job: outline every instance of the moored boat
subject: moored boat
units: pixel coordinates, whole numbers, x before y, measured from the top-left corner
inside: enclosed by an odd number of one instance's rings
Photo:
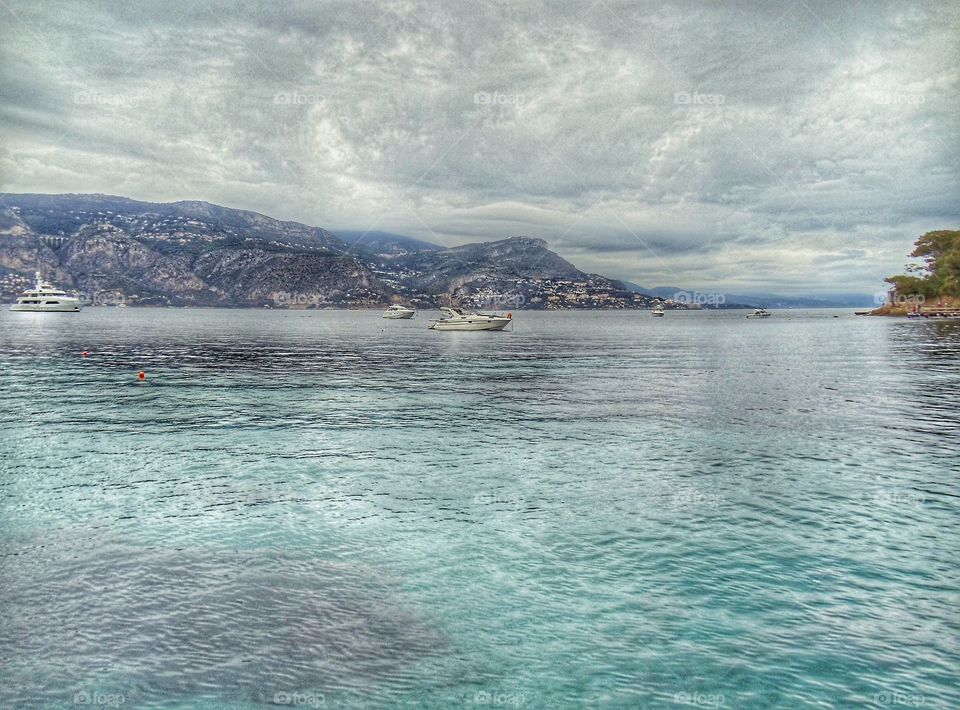
[[[395,303],[387,308],[382,315],[383,318],[392,319],[408,319],[413,317],[416,312],[415,310]]]
[[[495,331],[503,330],[512,320],[512,314],[503,315],[474,313],[465,311],[459,308],[441,307],[442,318],[431,321],[430,329],[456,331],[478,331],[482,330]]]
[[[79,298],[69,295],[64,291],[53,285],[43,281],[41,274],[38,270],[35,274],[36,280],[34,287],[23,292],[15,304],[11,305],[9,310],[24,312],[79,312],[81,308],[81,302]]]

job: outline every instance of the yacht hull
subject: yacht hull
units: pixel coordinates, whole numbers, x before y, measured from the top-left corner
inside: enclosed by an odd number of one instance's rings
[[[512,314],[502,315],[466,312],[462,309],[444,306],[439,308],[443,317],[438,320],[431,321],[430,329],[448,331],[502,331],[512,320]]]
[[[79,304],[69,304],[63,303],[61,304],[15,304],[10,307],[9,311],[24,312],[79,312],[81,309]]]
[[[414,316],[415,312],[411,311],[411,312],[398,313],[384,314],[382,317],[386,319],[410,319]]]
[[[499,331],[504,329],[511,321],[506,318],[498,318],[487,320],[470,320],[459,322],[447,323],[443,321],[436,321],[428,327],[433,330],[452,331]]]

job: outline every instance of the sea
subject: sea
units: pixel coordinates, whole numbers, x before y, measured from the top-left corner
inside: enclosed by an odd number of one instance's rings
[[[383,320],[379,311],[88,308],[77,314],[0,313],[0,708],[455,708],[960,708],[960,322],[859,317],[846,310],[777,310],[770,319],[748,319],[745,311],[668,311],[663,319],[644,311],[517,312],[506,332],[434,332],[427,311],[408,321]]]

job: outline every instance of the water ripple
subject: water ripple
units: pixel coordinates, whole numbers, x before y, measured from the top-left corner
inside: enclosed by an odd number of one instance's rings
[[[639,313],[520,313],[511,334],[433,333],[421,321],[384,323],[377,313],[88,309],[73,318],[0,318],[0,706],[63,707],[80,698],[123,696],[130,707],[260,707],[274,703],[443,708],[482,703],[536,707],[669,707],[692,702],[733,707],[859,707],[923,699],[923,707],[959,707],[958,595],[960,416],[960,326],[799,312],[757,324],[738,313],[674,313],[656,320]]]

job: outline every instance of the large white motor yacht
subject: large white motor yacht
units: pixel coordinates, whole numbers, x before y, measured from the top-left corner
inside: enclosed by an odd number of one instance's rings
[[[664,305],[661,303],[657,303],[652,310],[651,315],[655,317],[664,317],[665,313]]]
[[[434,330],[467,331],[492,330],[496,331],[503,330],[512,320],[512,314],[502,315],[482,314],[466,312],[459,308],[441,307],[442,319],[431,321],[429,328]]]
[[[41,273],[37,270],[35,286],[31,289],[26,290],[10,308],[11,311],[41,312],[78,312],[82,309],[80,299],[69,295],[62,290],[49,283],[43,281]]]
[[[388,307],[384,312],[382,316],[383,318],[392,319],[408,319],[413,317],[416,312],[415,310],[398,304],[395,304]]]

